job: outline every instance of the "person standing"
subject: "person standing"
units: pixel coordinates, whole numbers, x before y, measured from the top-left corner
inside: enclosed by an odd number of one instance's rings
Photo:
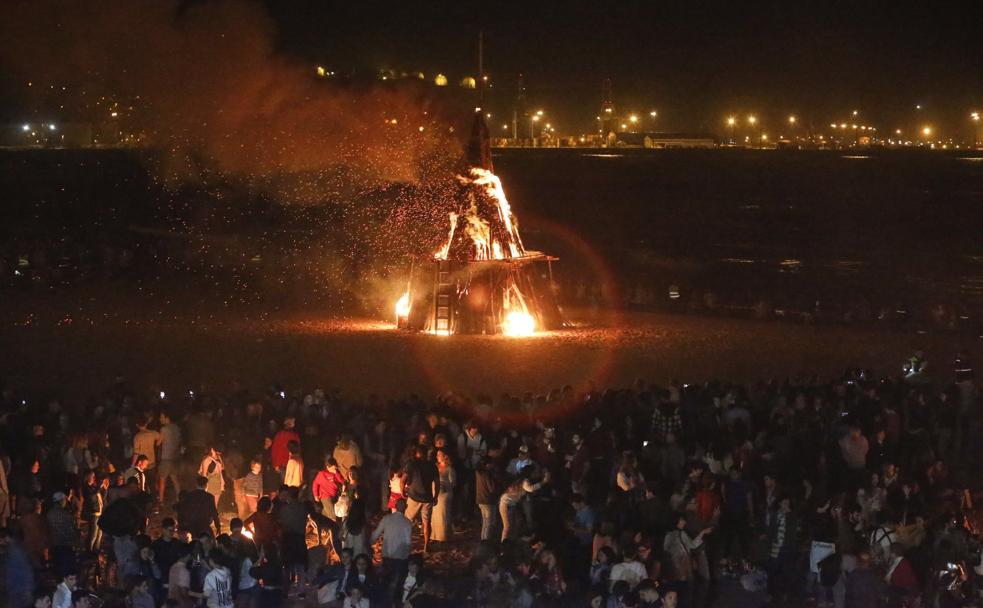
[[[209,552],[208,559],[209,571],[204,580],[203,590],[200,595],[205,599],[207,608],[233,608],[234,604],[232,599],[231,584],[232,577],[228,569],[222,565],[224,556],[221,550],[216,548]]]
[[[162,437],[160,432],[149,428],[149,419],[145,416],[141,416],[136,420],[137,431],[133,437],[133,458],[132,463],[135,467],[138,458],[142,455],[147,458],[147,462],[143,472],[148,476],[154,476],[156,472],[157,460],[157,452],[161,445]],[[141,489],[147,492],[147,483],[141,483]]]
[[[295,424],[295,419],[291,416],[287,416],[283,422],[283,428],[276,433],[272,441],[270,448],[271,462],[274,470],[282,476],[285,471],[290,456],[289,447],[289,443],[292,441],[300,445],[301,440],[299,434],[294,430]]]
[[[158,494],[160,502],[164,501],[168,479],[174,484],[174,497],[180,496],[180,483],[179,479],[180,461],[183,451],[181,429],[171,418],[171,413],[165,410],[161,412],[159,419],[161,425],[160,438],[160,462],[158,468]]]
[[[303,459],[300,452],[300,444],[291,440],[288,445],[288,450],[289,456],[285,468],[283,478],[283,485],[300,489],[303,484],[303,474],[304,468]]]
[[[80,538],[74,516],[66,507],[67,497],[64,493],[59,491],[52,496],[52,505],[46,515],[47,525],[50,537],[50,559],[52,567],[56,574],[61,575],[76,571],[77,567],[75,552],[80,543]]]
[[[221,532],[221,522],[214,497],[206,491],[208,479],[200,475],[196,481],[196,490],[186,493],[176,507],[179,523],[183,531],[188,531],[196,538],[203,534],[212,534],[211,526],[214,522],[216,534]]]
[[[451,506],[453,502],[454,489],[457,481],[456,474],[448,453],[443,450],[438,450],[436,459],[439,478],[439,488],[436,505],[433,510],[433,515],[431,533],[431,540],[445,543],[448,539],[452,520]]]
[[[459,434],[457,440],[458,461],[462,466],[459,477],[458,505],[462,508],[458,518],[467,517],[473,512],[472,501],[475,497],[476,487],[476,473],[481,466],[488,452],[488,444],[481,434],[477,423],[470,421],[464,425],[464,433]]]
[[[207,482],[205,490],[214,497],[216,508],[218,508],[220,498],[225,488],[225,482],[223,474],[224,466],[221,459],[221,451],[215,447],[211,447],[202,461],[198,472],[199,476],[206,478]]]
[[[333,521],[337,519],[335,512],[335,502],[340,495],[346,481],[339,470],[337,462],[333,457],[328,457],[325,462],[325,467],[315,478],[311,488],[314,500],[321,504],[324,516]]]
[[[516,480],[511,483],[502,494],[499,500],[498,507],[502,525],[502,530],[500,539],[503,544],[508,540],[516,540],[519,536],[519,531],[516,518],[521,508],[521,501],[525,493],[523,489],[521,480]]]
[[[419,513],[421,517],[423,530],[424,553],[428,551],[431,529],[431,521],[432,509],[438,493],[439,474],[435,465],[426,459],[426,454],[422,446],[416,446],[414,453],[414,458],[407,466],[408,503],[406,513],[406,517],[412,522]]]
[[[363,458],[359,447],[348,433],[344,433],[340,436],[332,455],[337,462],[340,472],[348,480],[352,467],[362,467]]]
[[[262,463],[259,459],[253,459],[250,464],[250,471],[244,478],[242,485],[242,489],[246,504],[247,512],[244,517],[248,517],[257,511],[258,503],[259,499],[263,496],[263,486]]]
[[[475,471],[475,500],[481,514],[482,521],[480,539],[486,540],[490,539],[496,519],[496,510],[499,494],[498,485],[495,478],[493,461],[485,456]]]
[[[147,492],[147,473],[149,465],[149,459],[146,455],[140,454],[135,454],[132,466],[124,472],[124,479],[128,480],[132,478],[136,480],[139,488],[141,492]]]
[[[405,515],[407,504],[405,500],[398,500],[393,511],[384,516],[376,527],[371,536],[371,544],[374,544],[381,536],[383,540],[382,547],[383,573],[391,582],[401,578],[406,569],[407,561],[409,557],[412,543],[412,523]]]
[[[85,477],[85,481],[82,491],[82,520],[87,524],[87,535],[86,548],[97,553],[102,541],[102,531],[98,523],[105,506],[105,492],[108,487],[108,477],[99,479],[94,471],[88,471]]]

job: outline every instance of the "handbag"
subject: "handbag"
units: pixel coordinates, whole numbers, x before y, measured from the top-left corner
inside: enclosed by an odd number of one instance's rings
[[[349,512],[350,498],[347,493],[343,492],[338,498],[334,505],[334,510],[336,518],[346,518]]]

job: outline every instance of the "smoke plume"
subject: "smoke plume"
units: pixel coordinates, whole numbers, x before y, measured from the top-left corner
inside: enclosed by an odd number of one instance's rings
[[[369,188],[392,182],[413,183],[434,166],[448,161],[457,147],[421,88],[361,86],[316,78],[313,66],[275,52],[273,25],[261,6],[248,1],[178,2],[171,0],[7,0],[0,9],[0,58],[6,71],[50,104],[55,94],[65,108],[82,108],[102,121],[109,121],[110,106],[117,103],[119,128],[143,135],[149,145],[161,151],[158,176],[168,179],[206,179],[210,174],[243,179],[279,188],[290,175],[289,200],[323,200],[322,184],[334,181]]]

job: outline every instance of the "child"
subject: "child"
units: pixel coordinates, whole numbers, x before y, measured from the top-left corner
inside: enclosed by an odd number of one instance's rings
[[[256,512],[259,499],[263,494],[263,485],[262,464],[260,460],[255,459],[250,462],[250,471],[245,477],[242,486],[243,492],[247,506],[246,518]]]
[[[398,468],[390,469],[390,479],[389,483],[390,489],[390,495],[388,503],[388,507],[391,512],[395,512],[396,505],[399,500],[405,500],[405,473]]]

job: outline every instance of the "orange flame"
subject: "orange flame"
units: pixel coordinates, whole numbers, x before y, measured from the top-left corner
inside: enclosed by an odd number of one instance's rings
[[[410,312],[411,307],[409,297],[409,292],[407,291],[398,300],[395,305],[395,311],[397,319],[408,317]]]
[[[518,230],[518,224],[505,195],[500,179],[490,171],[479,168],[470,168],[468,176],[458,176],[459,181],[464,185],[476,187],[476,192],[469,192],[470,204],[463,213],[451,212],[449,216],[450,226],[447,240],[434,254],[435,259],[444,260],[448,259],[457,229],[461,228],[470,240],[471,244],[470,259],[477,260],[508,259],[527,255]],[[488,200],[494,205],[494,214],[497,219],[497,231],[480,211],[478,206]]]

